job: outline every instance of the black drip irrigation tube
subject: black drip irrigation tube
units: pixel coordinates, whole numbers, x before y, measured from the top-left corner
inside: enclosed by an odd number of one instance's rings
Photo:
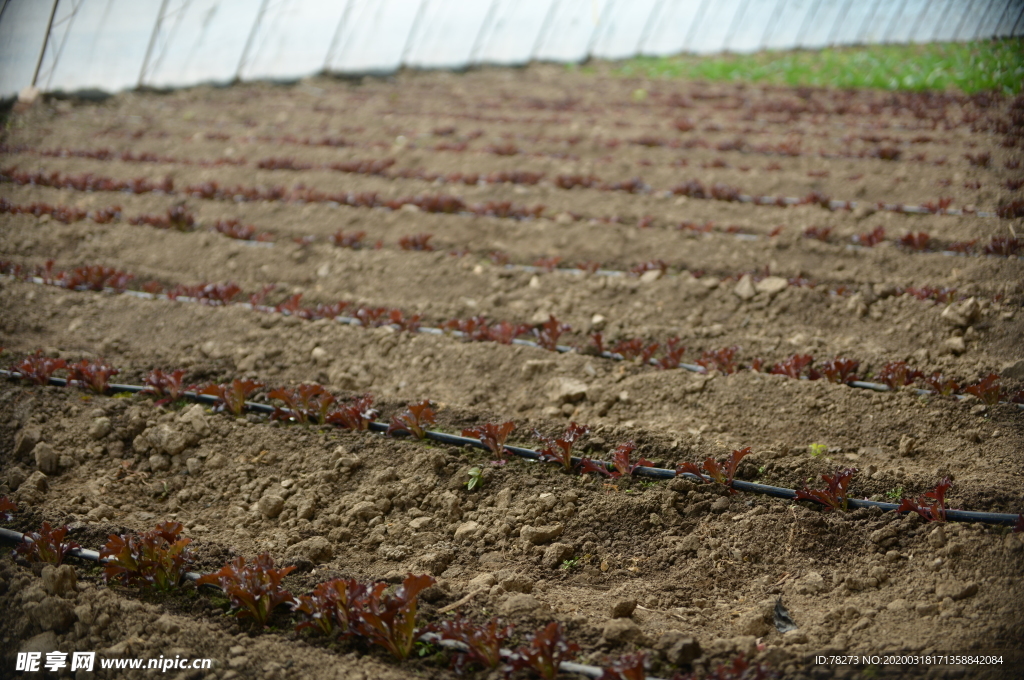
[[[123,289],[104,288],[102,292],[112,294],[123,294],[142,299],[153,300],[172,300],[165,294]],[[287,316],[295,316],[288,311],[246,302],[223,303],[264,313],[277,313]],[[448,330],[434,327],[420,326],[414,332],[435,335],[450,335],[457,338],[465,337],[466,333],[456,330]],[[894,391],[886,385],[864,381],[852,381],[844,384],[850,387],[881,392],[889,392]],[[351,326],[366,327],[360,319],[340,315],[332,318],[336,322]],[[676,368],[699,374],[707,374],[708,370],[699,365],[680,362]],[[509,344],[540,349],[545,349],[535,341],[516,338]],[[616,361],[625,361],[624,357],[620,354],[608,351],[603,351],[595,356]],[[556,345],[554,351],[558,353],[580,353],[577,348],[565,345]],[[177,296],[172,301],[202,304],[202,300],[184,296]],[[932,396],[937,394],[930,390],[915,388],[911,392],[919,396]],[[38,277],[20,279],[40,285],[53,285]],[[382,326],[398,331],[403,330],[401,326],[394,324],[383,324]],[[658,361],[652,357],[647,363],[653,366],[658,366]],[[951,395],[959,401],[966,400],[966,395]],[[1014,405],[1020,410],[1024,410],[1024,403]],[[810,380],[805,376],[801,376],[798,380]]]
[[[946,521],[973,522],[997,525],[1012,526],[1017,522],[1019,515],[946,509],[945,514]],[[731,489],[789,500],[796,500],[796,490],[733,479]],[[478,439],[429,430],[425,430],[425,439],[453,446],[464,447],[469,446],[487,451],[491,450]],[[640,466],[634,469],[634,476],[657,480],[666,480],[682,477],[690,481],[701,483],[707,481],[691,473],[679,473],[670,469]],[[855,509],[866,508],[878,508],[884,511],[898,511],[898,504],[862,499],[848,499],[847,506]],[[528,448],[505,445],[503,449],[521,458],[535,462],[543,461],[541,452]],[[180,395],[190,401],[213,406],[221,401],[215,396],[186,391]],[[123,384],[109,384],[108,391],[112,393],[148,393],[148,387]],[[245,402],[246,410],[267,415],[273,415],[277,410],[274,406],[256,402]],[[372,421],[366,426],[369,431],[386,434],[390,426],[382,422]],[[76,385],[76,381],[50,377],[49,385],[64,387]],[[0,370],[0,377],[11,379],[21,379],[22,375],[15,371]],[[593,460],[592,462],[608,470],[613,465],[605,461]],[[573,465],[581,464],[582,458],[574,456],[570,459]],[[412,436],[409,432],[399,429],[398,433]]]
[[[579,674],[597,680],[604,676],[605,668],[571,662],[560,662],[559,669],[562,672]],[[436,633],[427,632],[420,635],[418,639],[457,652],[465,652],[470,650],[467,644],[458,641],[442,639],[440,635]],[[67,554],[72,557],[101,564],[105,563],[99,552],[81,547],[69,550]],[[8,529],[0,528],[0,541],[17,544],[33,542],[31,537],[23,533]],[[184,579],[193,583],[201,578],[201,574],[194,572],[185,572]],[[504,648],[499,651],[502,658],[507,659],[513,656],[513,651]],[[204,584],[205,587],[221,590],[219,586],[212,584]],[[646,676],[646,680],[662,680],[653,676]]]

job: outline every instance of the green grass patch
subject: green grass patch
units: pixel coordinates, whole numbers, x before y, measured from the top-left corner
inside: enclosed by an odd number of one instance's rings
[[[638,57],[614,65],[611,72],[623,76],[739,82],[760,82],[779,85],[900,90],[957,90],[967,93],[996,90],[1011,95],[1019,93],[1024,85],[1024,40],[1016,38],[965,43],[937,43],[913,45],[880,45],[823,49],[819,51],[767,51],[742,55]]]

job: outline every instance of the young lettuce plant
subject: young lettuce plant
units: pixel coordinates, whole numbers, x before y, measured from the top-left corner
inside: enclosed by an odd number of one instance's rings
[[[646,680],[646,672],[649,665],[649,655],[646,651],[629,654],[625,654],[613,661],[605,668],[603,673],[598,680]]]
[[[245,403],[251,396],[264,387],[264,383],[248,380],[235,379],[230,383],[210,385],[200,390],[198,394],[210,395],[218,398],[218,403],[215,407],[216,412],[226,410],[237,417],[241,417],[245,409]]]
[[[188,546],[192,539],[180,537],[184,526],[178,522],[167,521],[156,525],[153,530],[137,534],[110,535],[107,542],[100,551],[100,557],[104,562],[104,581],[118,580],[127,585],[152,588],[162,591],[171,591],[181,583],[193,559],[192,553]]]
[[[278,388],[268,393],[268,398],[280,400],[286,404],[287,408],[283,410],[275,410],[274,418],[286,420],[293,419],[302,424],[325,424],[329,410],[336,402],[336,398],[320,385],[316,384],[303,384],[293,389],[287,388]]]
[[[896,390],[910,385],[923,378],[923,374],[919,371],[911,368],[905,361],[893,361],[885,364],[878,372],[876,379],[880,380],[892,390]]]
[[[915,512],[928,522],[945,522],[947,509],[945,501],[946,492],[952,487],[952,479],[947,476],[940,481],[933,490],[927,492],[919,498],[903,498],[896,510],[897,513],[910,512]]]
[[[47,522],[43,521],[39,532],[28,532],[24,535],[32,541],[22,542],[16,547],[15,552],[24,557],[27,561],[37,563],[47,563],[59,566],[71,550],[81,547],[77,542],[64,540],[70,528],[66,525],[55,529]]]
[[[821,372],[829,382],[840,384],[848,384],[861,379],[855,374],[859,367],[859,362],[855,360],[838,357],[824,362],[823,361]]]
[[[535,431],[535,436],[548,445],[540,452],[542,461],[559,463],[566,472],[571,472],[573,467],[572,454],[573,445],[581,438],[590,432],[587,426],[571,422],[564,433],[560,437],[552,439]]]
[[[418,606],[418,597],[421,592],[435,583],[433,576],[409,574],[391,594],[384,594],[389,587],[387,583],[378,583],[352,597],[350,606],[356,632],[371,642],[387,649],[396,659],[403,660],[407,658],[413,649],[417,631],[415,623]]]
[[[18,510],[17,505],[6,496],[0,496],[0,521],[9,521],[13,519],[13,514]]]
[[[426,438],[426,426],[436,424],[436,415],[428,399],[418,403],[408,405],[405,411],[394,416],[385,434],[389,435],[395,432],[406,432],[421,440]]]
[[[145,377],[146,392],[158,397],[161,402],[173,402],[180,398],[185,389],[183,378],[186,372],[183,368],[167,373],[159,369],[154,369]]]
[[[496,457],[491,464],[504,465],[507,461],[506,457],[505,442],[510,433],[515,429],[515,423],[510,421],[499,425],[492,423],[486,423],[481,426],[462,430],[462,436],[478,438],[485,447]]]
[[[10,370],[20,374],[22,379],[39,385],[49,385],[49,380],[57,370],[67,369],[67,363],[62,359],[43,356],[42,350],[37,350],[34,355],[30,355],[19,362],[11,366]]]
[[[553,680],[558,675],[560,664],[564,661],[571,661],[580,653],[581,649],[578,644],[566,639],[562,623],[551,622],[544,628],[533,634],[527,643],[516,649],[509,659],[508,667],[512,671],[529,670],[537,674],[544,680]]]
[[[463,643],[467,647],[466,651],[460,651],[453,656],[452,666],[456,673],[461,674],[469,665],[475,665],[485,669],[497,670],[502,662],[500,651],[512,635],[513,627],[505,624],[496,617],[484,624],[476,624],[459,615],[454,619],[444,621],[431,628],[444,640],[451,640]]]
[[[614,468],[609,471],[612,476],[617,478],[623,476],[632,476],[638,467],[654,467],[653,462],[641,457],[635,463],[630,459],[636,448],[635,442],[630,441],[618,446],[612,453],[612,461]]]
[[[564,333],[572,330],[568,324],[561,323],[551,314],[549,320],[543,323],[539,328],[535,328],[534,331],[538,345],[547,350],[552,351],[557,351],[557,345],[559,337]]]
[[[361,592],[366,587],[351,579],[347,580],[338,578],[318,584],[310,595],[301,596],[292,602],[293,610],[299,613],[303,619],[296,627],[296,632],[309,627],[324,635],[332,635],[337,631],[343,636],[351,635],[351,602],[353,594]]]
[[[796,499],[812,501],[823,505],[826,511],[846,511],[848,506],[848,488],[853,476],[858,470],[854,468],[839,469],[834,475],[821,474],[821,478],[826,484],[826,488],[822,490],[811,490],[806,487],[802,490],[796,491]]]
[[[997,405],[1002,395],[999,375],[993,373],[986,376],[977,383],[964,388],[964,392],[975,396],[985,404],[990,406]]]
[[[217,572],[202,576],[196,581],[197,585],[218,585],[229,597],[232,608],[236,609],[236,616],[240,618],[251,618],[260,629],[265,626],[275,608],[294,599],[290,592],[284,589],[281,583],[284,577],[297,567],[291,566],[275,570],[273,558],[268,553],[263,553],[247,564],[245,558],[240,556],[223,567]]]
[[[742,458],[751,453],[751,446],[738,450],[734,450],[726,463],[722,464],[712,457],[708,457],[700,467],[697,463],[685,462],[676,468],[676,475],[687,473],[697,477],[706,483],[714,482],[726,486],[731,494],[738,493],[732,487],[736,470]]]
[[[84,359],[79,362],[68,366],[69,379],[76,382],[81,387],[99,395],[105,394],[109,388],[109,381],[111,377],[120,373],[118,369],[108,365],[103,360],[89,361]]]
[[[337,409],[328,414],[326,422],[330,424],[354,431],[367,431],[370,423],[375,421],[379,413],[376,409],[372,408],[373,400],[372,395],[366,394],[356,399],[351,403],[339,405]]]

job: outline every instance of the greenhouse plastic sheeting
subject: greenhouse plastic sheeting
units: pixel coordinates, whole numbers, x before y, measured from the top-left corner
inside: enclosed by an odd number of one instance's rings
[[[516,65],[535,60],[578,62],[591,57],[614,59],[682,53],[748,52],[764,49],[819,48],[832,45],[956,41],[1024,35],[1024,0],[0,0],[0,97],[10,97],[31,83],[46,91],[117,90],[139,86],[170,87],[251,79],[291,80],[326,71],[343,74],[390,73],[402,67],[455,69],[480,64]]]

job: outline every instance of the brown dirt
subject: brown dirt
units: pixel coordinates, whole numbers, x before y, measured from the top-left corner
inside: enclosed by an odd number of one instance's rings
[[[300,292],[306,304],[342,300],[401,308],[432,323],[473,315],[536,324],[553,314],[573,327],[575,343],[601,328],[606,339],[681,337],[691,362],[704,350],[738,345],[743,360],[779,361],[794,353],[855,357],[867,373],[894,359],[970,383],[993,371],[1016,390],[1024,376],[1024,269],[1019,258],[914,253],[891,244],[853,249],[848,238],[883,225],[890,239],[921,230],[946,243],[1022,232],[1022,220],[757,206],[667,196],[661,192],[686,179],[735,184],[752,193],[802,196],[815,189],[844,200],[917,204],[947,196],[985,211],[1021,195],[1005,186],[1020,151],[1000,143],[1009,102],[627,80],[541,67],[403,75],[393,79],[122,94],[99,105],[52,101],[9,120],[5,168],[200,182],[378,192],[388,198],[435,192],[546,207],[543,219],[522,220],[280,202],[244,202],[0,185],[0,195],[16,204],[43,202],[90,209],[119,204],[125,216],[161,212],[183,201],[201,225],[195,232],[4,214],[0,220],[0,258],[26,266],[103,264],[169,285],[232,280],[250,292],[275,283],[274,300]],[[146,529],[169,517],[185,523],[205,571],[262,550],[302,568],[285,581],[295,593],[335,575],[396,581],[409,570],[437,575],[423,617],[489,584],[460,610],[477,617],[502,613],[524,633],[549,620],[563,621],[591,664],[635,648],[651,650],[668,630],[695,637],[704,649],[698,671],[744,651],[791,678],[869,677],[869,668],[814,664],[815,654],[999,654],[1003,666],[891,665],[876,670],[884,677],[1011,677],[1024,663],[1021,539],[1001,528],[967,525],[932,526],[872,510],[836,515],[757,495],[728,496],[684,482],[608,484],[521,462],[488,471],[482,490],[467,492],[468,467],[487,462],[482,454],[367,435],[208,415],[205,433],[143,397],[120,399],[4,383],[0,387],[1,490],[19,500],[18,529],[65,521],[80,544],[96,549],[109,533]],[[1024,417],[1016,407],[897,393],[884,394],[757,373],[703,376],[581,355],[299,320],[255,311],[64,290],[5,278],[0,281],[0,341],[7,364],[37,349],[69,358],[102,356],[122,370],[119,381],[138,384],[152,368],[185,368],[192,383],[252,377],[273,385],[318,381],[341,395],[373,392],[386,420],[412,400],[432,399],[449,432],[487,421],[516,420],[515,442],[532,447],[531,429],[554,433],[571,419],[593,428],[585,448],[596,456],[632,439],[646,457],[665,467],[752,446],[739,477],[796,489],[841,465],[856,465],[855,496],[919,495],[952,474],[952,507],[1015,513],[1024,509]],[[104,585],[96,569],[80,562],[74,621],[54,627],[39,613],[48,597],[32,571],[4,557],[0,569],[4,669],[13,668],[13,652],[53,627],[60,650],[95,650],[107,656],[191,655],[215,658],[217,678],[454,677],[433,656],[397,664],[378,651],[292,634],[285,616],[266,634],[223,616],[217,602],[193,593],[162,599]],[[448,184],[321,171],[259,170],[256,161],[272,157],[314,163],[386,157],[436,173],[530,170],[548,175],[539,185]],[[485,257],[496,249],[522,264],[553,256],[623,269],[660,258],[670,274],[656,279],[505,270]],[[215,167],[41,156],[31,150],[62,148],[146,152],[190,160],[245,157],[247,164]],[[950,287],[981,302],[971,326],[954,328],[941,315],[945,305],[890,292],[921,286]],[[734,274],[769,271],[819,284],[741,300]],[[608,182],[643,176],[648,194],[557,188],[549,181],[557,174],[595,174]],[[551,566],[519,530],[558,523],[575,561]],[[153,469],[143,433],[164,425],[187,436],[189,445],[163,470]],[[15,486],[37,467],[26,438],[50,444],[61,461],[45,491]],[[235,242],[202,229],[228,217],[279,235],[273,246]],[[741,135],[756,146],[802,140],[797,158],[715,148]],[[617,640],[609,609],[625,598],[639,602],[627,640]],[[342,250],[325,239],[338,230],[363,232],[382,249]],[[564,404],[549,396],[556,377],[586,382],[585,398]],[[781,594],[800,631],[783,636],[771,625],[770,608]],[[432,232],[435,253],[398,249],[400,236]],[[822,157],[817,152],[856,154],[889,145],[901,149],[900,159]],[[267,494],[285,498],[285,512],[268,520],[256,505]],[[643,136],[709,143],[678,148],[628,143]],[[720,231],[700,235],[672,228],[681,221],[714,222]],[[341,136],[351,145],[325,149],[288,140]],[[828,243],[801,237],[809,226],[833,227]],[[327,537],[330,554],[307,555],[307,538]],[[653,674],[670,677],[675,668],[656,654]],[[523,153],[502,157],[485,149],[512,143]],[[467,152],[435,151],[434,144],[461,140]],[[721,231],[730,225],[759,237],[747,241]],[[110,433],[91,437],[98,418],[109,418]],[[698,125],[684,134],[672,125],[681,117]],[[964,158],[989,151],[989,168]],[[807,453],[812,442],[828,446],[822,458]]]

